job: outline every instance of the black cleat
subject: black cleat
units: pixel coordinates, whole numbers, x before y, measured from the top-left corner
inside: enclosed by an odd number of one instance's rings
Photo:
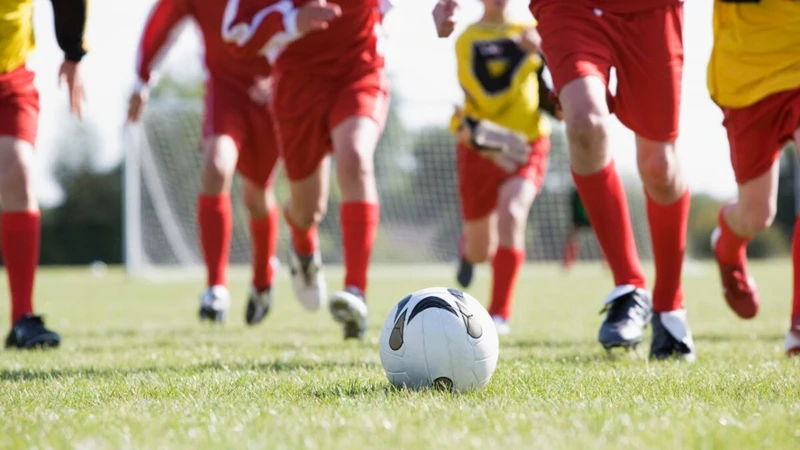
[[[272,300],[272,292],[269,288],[259,292],[253,287],[251,287],[246,310],[246,323],[249,325],[254,325],[260,323],[266,316],[269,312]]]
[[[600,313],[607,313],[598,333],[598,339],[605,349],[609,350],[616,347],[621,347],[629,349],[634,348],[642,341],[644,329],[651,320],[652,312],[652,301],[650,295],[646,290],[627,285],[615,288],[606,300],[606,305]]]
[[[652,343],[650,353],[650,359],[665,360],[674,357],[689,362],[695,362],[696,355],[691,332],[688,325],[687,315],[685,309],[679,310],[661,313],[654,313],[652,320]]]
[[[335,292],[330,299],[329,306],[330,311],[335,320],[343,325],[345,339],[362,339],[367,327],[367,318],[368,312],[364,295],[358,288],[348,286],[342,291]]]
[[[7,349],[15,348],[20,349],[53,348],[60,346],[60,336],[56,333],[46,328],[41,317],[36,315],[28,314],[17,320],[13,326],[6,340],[5,347]]]
[[[469,262],[462,257],[459,262],[457,273],[457,280],[460,286],[465,289],[469,287],[473,278],[474,272],[474,264]]]

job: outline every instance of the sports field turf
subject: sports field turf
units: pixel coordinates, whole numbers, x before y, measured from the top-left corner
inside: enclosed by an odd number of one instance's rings
[[[364,343],[346,342],[326,311],[308,314],[294,302],[284,273],[277,305],[262,326],[246,328],[243,317],[246,272],[237,272],[233,286],[234,304],[228,324],[220,328],[198,323],[196,316],[199,279],[146,282],[126,279],[119,269],[97,278],[85,270],[44,270],[38,282],[39,309],[47,313],[48,323],[63,334],[63,348],[49,352],[3,352],[0,363],[0,448],[147,448],[298,448],[355,449],[368,448],[475,449],[694,448],[800,448],[800,362],[785,359],[781,345],[788,322],[791,282],[789,261],[774,261],[753,266],[762,291],[762,311],[754,321],[736,319],[721,299],[714,267],[702,264],[692,267],[684,282],[698,350],[697,364],[649,363],[643,356],[647,348],[610,359],[596,342],[602,299],[611,286],[606,273],[597,265],[584,265],[565,276],[556,266],[527,265],[517,298],[512,335],[501,340],[499,367],[487,388],[474,394],[415,393],[391,390],[381,370],[377,348],[379,328],[391,306],[405,294],[422,287],[453,284],[451,268],[376,268],[372,277],[370,330]],[[489,272],[483,268],[471,293],[485,300]],[[330,269],[331,286],[338,286],[340,272]],[[5,303],[6,287],[4,278],[0,288]],[[0,318],[4,326],[9,322],[5,310]]]

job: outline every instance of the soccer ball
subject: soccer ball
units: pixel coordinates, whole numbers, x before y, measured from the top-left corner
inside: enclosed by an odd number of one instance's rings
[[[458,290],[441,287],[435,287],[418,291],[402,299],[390,312],[382,328],[380,339],[380,357],[386,375],[393,386],[417,389],[430,387],[461,392],[479,389],[487,384],[495,370],[498,356],[498,337],[495,326],[488,313],[479,302],[469,295]]]

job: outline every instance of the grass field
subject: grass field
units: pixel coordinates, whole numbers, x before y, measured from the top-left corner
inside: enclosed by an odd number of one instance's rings
[[[609,288],[608,274],[596,265],[585,265],[566,275],[554,266],[526,266],[517,299],[512,335],[501,340],[500,359],[494,378],[484,390],[466,395],[393,391],[382,373],[377,348],[379,328],[391,306],[405,294],[422,287],[453,284],[451,268],[379,268],[372,273],[370,330],[364,343],[342,342],[340,331],[325,312],[306,314],[292,299],[285,274],[281,277],[279,301],[263,325],[248,329],[243,323],[246,272],[238,273],[233,287],[234,305],[227,326],[201,325],[196,319],[198,279],[152,282],[129,280],[117,269],[99,278],[84,270],[44,270],[38,282],[38,307],[64,339],[62,349],[50,352],[3,352],[0,363],[0,449],[10,448],[183,448],[436,449],[731,448],[800,449],[800,363],[784,358],[781,341],[788,326],[791,282],[789,261],[775,261],[753,267],[762,291],[762,309],[757,319],[745,322],[734,317],[721,299],[714,267],[699,264],[684,281],[698,352],[698,363],[650,363],[643,356],[647,349],[610,359],[596,342],[601,301]],[[489,278],[484,269],[471,293],[485,300]],[[330,269],[331,286],[338,287],[340,272]],[[0,284],[4,300],[7,286]],[[9,322],[5,311],[0,321]]]

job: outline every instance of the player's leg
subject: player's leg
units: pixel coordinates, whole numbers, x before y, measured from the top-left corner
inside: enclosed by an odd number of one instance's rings
[[[220,322],[224,321],[230,306],[230,296],[227,285],[227,272],[232,235],[233,221],[230,193],[238,156],[237,144],[231,136],[220,134],[213,134],[205,138],[202,144],[202,152],[201,185],[198,197],[198,227],[200,242],[207,271],[206,289],[201,296],[200,318]]]
[[[3,210],[0,219],[0,244],[10,290],[12,328],[6,340],[6,348],[56,347],[61,343],[59,335],[45,328],[42,319],[34,314],[33,297],[35,278],[39,257],[40,235],[40,216],[33,177],[34,145],[37,133],[39,105],[38,94],[33,84],[34,74],[22,68],[0,76],[0,157],[0,202]]]
[[[792,248],[793,278],[793,298],[790,329],[785,338],[785,348],[787,355],[792,356],[800,355],[800,217],[796,217],[795,221]],[[793,136],[796,148],[800,153],[800,127],[795,132]]]
[[[252,249],[252,281],[246,313],[246,323],[252,325],[260,322],[269,311],[273,296],[273,280],[277,265],[276,253],[278,242],[279,210],[272,185],[252,181],[246,177],[242,177],[243,199],[249,215]]]
[[[337,179],[342,199],[340,210],[340,221],[342,232],[345,269],[344,290],[335,292],[331,297],[330,310],[335,319],[344,325],[345,338],[361,338],[366,328],[367,307],[365,301],[369,261],[378,229],[380,214],[374,168],[374,154],[383,129],[388,111],[388,87],[382,71],[375,71],[367,74],[342,87],[330,114],[331,136],[336,163]]]
[[[489,312],[497,326],[498,333],[505,334],[509,332],[508,322],[510,318],[514,293],[518,276],[525,259],[525,232],[528,215],[536,195],[537,189],[533,181],[524,177],[516,176],[504,182],[499,189],[497,209],[497,249],[492,260],[493,279],[491,301]]]

